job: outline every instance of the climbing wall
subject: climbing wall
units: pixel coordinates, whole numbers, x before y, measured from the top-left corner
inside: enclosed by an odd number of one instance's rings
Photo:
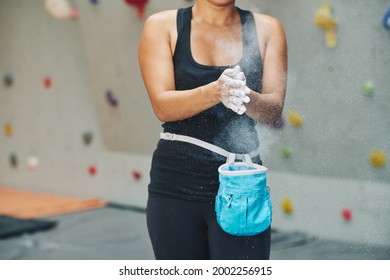
[[[309,231],[321,236],[359,241],[390,244],[390,227],[383,226],[389,218],[390,182],[389,158],[390,154],[390,52],[389,11],[390,5],[388,1],[281,1],[258,1],[262,11],[280,19],[284,25],[287,35],[289,51],[289,67],[287,97],[282,119],[273,127],[258,126],[264,162],[270,168],[269,179],[274,205],[274,227]]]
[[[0,0],[0,9],[0,185],[19,188],[85,197],[96,196],[106,200],[145,208],[151,155],[156,144],[161,125],[154,116],[140,75],[137,58],[138,42],[146,17],[154,12],[188,6],[194,1],[177,0],[121,1],[95,0],[86,1]],[[368,1],[336,0],[325,6],[323,1],[283,0],[237,0],[237,5],[243,8],[272,15],[280,19],[285,27],[289,49],[289,67],[287,97],[282,119],[273,127],[258,126],[263,161],[269,169],[268,178],[273,204],[273,227],[277,229],[305,231],[322,237],[369,243],[390,244],[390,169],[389,164],[390,148],[388,138],[390,134],[390,54],[387,50],[390,43],[390,2],[382,0]],[[137,7],[135,1],[146,5]]]
[[[377,181],[390,183],[390,170],[386,162],[390,154],[390,143],[388,139],[390,132],[390,54],[387,50],[390,42],[390,33],[383,23],[383,18],[390,5],[387,1],[334,1],[328,6],[322,6],[322,1],[312,1],[304,5],[304,1],[294,1],[294,6],[284,1],[267,5],[270,12],[284,22],[289,44],[289,62],[288,93],[283,118],[284,128],[272,130],[269,141],[276,139],[264,153],[272,154],[268,161],[275,169],[291,172],[334,177]],[[334,46],[328,46],[325,34],[333,32],[336,41]],[[324,22],[335,31],[325,31]],[[326,23],[327,14],[330,20]],[[286,10],[285,5],[291,6]],[[268,140],[264,139],[266,145]]]
[[[157,132],[159,127],[151,111],[138,69],[136,47],[143,23],[142,11],[130,1],[98,1],[22,0],[12,1],[2,0],[0,4],[0,127],[0,185],[59,194],[85,197],[96,196],[108,201],[141,207],[145,206],[151,151],[155,137],[153,133],[146,135],[144,131],[154,125]],[[164,8],[150,6],[148,12]]]

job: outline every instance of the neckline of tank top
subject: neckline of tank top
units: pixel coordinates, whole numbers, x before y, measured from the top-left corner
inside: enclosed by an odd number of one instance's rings
[[[205,69],[218,70],[222,70],[242,64],[244,58],[245,52],[245,44],[244,46],[245,39],[245,35],[246,37],[243,27],[241,30],[242,37],[241,41],[242,49],[242,54],[240,60],[234,64],[222,66],[214,65],[210,65],[198,63],[194,58],[192,54],[191,45],[191,22],[192,21],[186,22],[187,32],[187,41],[188,41],[186,54],[191,63],[195,66],[201,68]],[[236,7],[240,17],[242,27],[244,25],[243,12],[240,8]],[[192,18],[192,7],[194,6],[191,6],[187,8],[188,17],[191,21]]]

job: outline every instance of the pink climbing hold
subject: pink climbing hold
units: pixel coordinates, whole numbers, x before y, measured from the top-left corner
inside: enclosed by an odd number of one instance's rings
[[[341,212],[341,214],[344,220],[347,221],[351,221],[352,219],[352,211],[349,209],[342,209]]]
[[[44,82],[44,86],[46,89],[50,89],[51,88],[53,83],[52,82],[51,78],[49,77],[44,77],[43,84]]]

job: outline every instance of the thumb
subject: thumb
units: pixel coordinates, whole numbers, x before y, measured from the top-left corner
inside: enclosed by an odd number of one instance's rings
[[[239,65],[235,66],[234,68],[230,68],[224,69],[226,70],[222,73],[229,76],[233,78],[235,76],[239,73],[240,73],[241,70]]]

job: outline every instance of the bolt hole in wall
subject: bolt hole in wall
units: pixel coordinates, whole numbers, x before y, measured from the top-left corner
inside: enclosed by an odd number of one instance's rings
[[[0,118],[1,124],[0,185],[71,196],[84,197],[97,196],[106,201],[145,208],[150,160],[161,130],[161,125],[155,118],[140,75],[137,58],[138,40],[146,17],[154,12],[188,6],[194,2],[181,0],[159,1],[54,1],[2,0],[0,4],[0,54],[2,82],[0,89]],[[289,67],[287,96],[282,118],[272,127],[258,125],[263,160],[269,171],[268,177],[273,202],[273,227],[287,231],[303,231],[321,237],[370,244],[390,245],[390,171],[388,162],[390,126],[390,51],[390,9],[388,1],[370,1],[336,0],[331,2],[294,0],[266,1],[240,1],[236,4],[245,9],[266,13],[279,18],[285,27],[289,50]]]

